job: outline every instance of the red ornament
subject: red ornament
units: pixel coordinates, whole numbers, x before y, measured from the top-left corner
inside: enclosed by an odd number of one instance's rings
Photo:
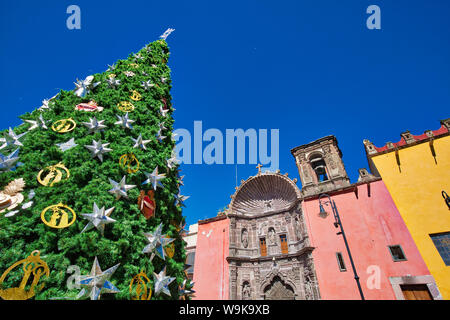
[[[93,112],[96,111],[102,111],[103,109],[103,107],[96,105],[98,104],[94,101],[89,101],[89,103],[81,103],[77,105],[76,105],[75,109],[81,111]]]
[[[138,198],[138,205],[141,212],[142,212],[146,219],[148,219],[154,216],[156,208],[156,203],[154,198],[154,194],[153,190],[149,190],[145,196],[145,191],[141,190],[140,195]]]
[[[168,101],[164,98],[162,98],[161,101],[162,101],[164,105],[163,109],[166,110],[168,109],[167,102]]]

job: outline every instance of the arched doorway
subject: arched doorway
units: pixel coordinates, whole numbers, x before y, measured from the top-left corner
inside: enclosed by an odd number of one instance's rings
[[[270,284],[264,289],[264,298],[267,300],[295,300],[295,296],[294,291],[290,285],[284,283],[279,276],[275,276],[272,280]]]

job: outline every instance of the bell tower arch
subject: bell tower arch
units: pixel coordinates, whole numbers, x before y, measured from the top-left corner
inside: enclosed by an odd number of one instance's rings
[[[290,150],[296,161],[302,185],[302,193],[306,196],[329,191],[350,185],[349,179],[342,160],[342,153],[338,146],[336,137],[331,135],[322,138],[307,144],[299,146]]]

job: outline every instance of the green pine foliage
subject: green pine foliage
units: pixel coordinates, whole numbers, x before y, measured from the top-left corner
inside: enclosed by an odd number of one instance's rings
[[[0,275],[12,264],[27,257],[35,250],[39,250],[42,259],[47,263],[50,270],[49,278],[42,277],[40,283],[45,282],[45,286],[33,299],[75,298],[81,289],[68,290],[66,282],[72,274],[67,272],[68,266],[75,265],[81,269],[81,275],[89,275],[96,255],[103,271],[119,263],[119,267],[109,280],[121,291],[115,294],[102,294],[101,299],[130,299],[129,287],[131,279],[142,270],[147,274],[153,284],[153,272],[159,273],[166,265],[166,275],[177,278],[169,286],[172,298],[164,294],[152,295],[152,299],[178,299],[178,287],[185,280],[184,265],[185,259],[184,242],[176,228],[183,220],[181,206],[175,204],[175,196],[179,191],[179,179],[177,167],[169,169],[166,160],[170,158],[175,145],[171,138],[173,123],[170,91],[171,87],[170,70],[167,64],[169,50],[165,40],[157,40],[137,52],[143,59],[137,59],[132,53],[127,59],[117,61],[114,69],[94,75],[94,82],[102,82],[83,98],[76,96],[74,91],[61,91],[55,99],[51,100],[49,109],[32,111],[21,116],[21,120],[38,120],[41,113],[47,122],[48,129],[39,128],[29,131],[30,124],[25,123],[13,129],[16,134],[27,132],[20,140],[23,145],[20,149],[19,158],[23,164],[12,171],[0,172],[0,191],[15,178],[23,178],[26,183],[23,203],[27,202],[29,191],[34,189],[33,205],[27,209],[15,208],[19,213],[9,218],[0,213]],[[148,243],[143,232],[152,232],[161,222],[163,226],[163,233],[175,239],[175,255],[165,261],[156,256],[150,263],[149,255],[141,252]],[[144,172],[152,173],[156,166],[166,176],[162,181],[164,188],[158,187],[155,193],[156,208],[155,216],[147,220],[140,211],[137,203],[140,190],[151,190],[151,184],[141,185],[146,179]],[[41,213],[47,206],[64,203],[77,213],[75,224],[63,229],[51,228],[42,222]],[[100,207],[115,208],[110,217],[117,222],[105,226],[104,237],[96,228],[80,233],[89,221],[82,217],[81,213],[92,213],[94,202]],[[38,184],[37,173],[42,169],[61,162],[70,170],[70,177],[51,187]],[[118,121],[117,115],[124,116],[117,106],[120,101],[130,101],[136,108],[129,113],[129,118],[135,121],[132,130],[113,124]],[[126,174],[126,184],[137,186],[128,191],[128,199],[122,197],[118,200],[108,190],[112,189],[109,179],[119,182]],[[119,166],[119,157],[130,152],[135,154],[140,163],[140,169],[135,173],[128,173]],[[103,162],[91,156],[91,152],[84,146],[100,140],[114,151],[103,154]],[[66,133],[52,131],[51,126],[56,120],[71,118],[78,124],[74,130]],[[23,275],[22,266],[18,266],[4,281],[0,290],[18,286]],[[107,128],[100,132],[88,133],[88,128],[82,124],[94,116],[99,120],[103,120]],[[92,100],[105,109],[100,112],[89,112],[74,110],[77,104]],[[132,137],[136,139],[140,133],[144,140],[151,140],[146,146],[147,150],[133,147]],[[69,141],[73,137],[78,146],[63,152],[55,144]],[[109,87],[107,80],[112,73],[122,83],[116,88]],[[155,138],[162,121],[167,129],[162,131],[165,138],[161,143]],[[166,118],[162,116],[159,110],[164,98],[169,110]],[[139,102],[130,99],[133,89],[143,96]],[[149,80],[156,85],[145,91],[140,83]],[[8,145],[9,151],[0,150],[5,156],[16,148]],[[128,78],[124,71],[132,71],[136,75]]]

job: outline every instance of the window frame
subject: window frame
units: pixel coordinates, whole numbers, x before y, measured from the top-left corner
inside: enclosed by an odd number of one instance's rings
[[[281,234],[279,235],[280,241],[280,245],[281,253],[284,254],[289,254],[289,249],[287,235],[285,234]],[[282,237],[283,237],[285,241],[284,240],[285,251],[283,251],[283,244]]]
[[[438,248],[438,246],[437,246],[435,241],[433,240],[433,236],[437,236],[448,235],[450,238],[450,231],[445,231],[447,232],[441,232],[437,233],[429,234],[431,241],[432,241],[435,248],[442,260],[445,265],[446,266],[450,266],[450,257],[447,263],[446,260],[445,261],[443,254],[447,255],[449,253],[441,252]]]
[[[401,245],[400,244],[396,244],[394,245],[390,245],[388,246],[388,250],[394,262],[398,262],[407,261],[406,255]],[[394,247],[398,247],[400,250],[403,256],[403,258],[401,259],[396,259],[393,254],[391,248],[393,248]]]
[[[335,254],[337,261],[340,272],[346,272],[347,270],[343,256],[342,252],[336,252]],[[342,261],[343,268],[342,269],[341,262]],[[340,261],[339,257],[340,255],[341,259]]]
[[[260,255],[263,257],[267,256],[267,242],[265,237],[260,237],[259,240]],[[262,241],[264,241],[264,249],[263,251]],[[262,253],[264,252],[265,254]]]

